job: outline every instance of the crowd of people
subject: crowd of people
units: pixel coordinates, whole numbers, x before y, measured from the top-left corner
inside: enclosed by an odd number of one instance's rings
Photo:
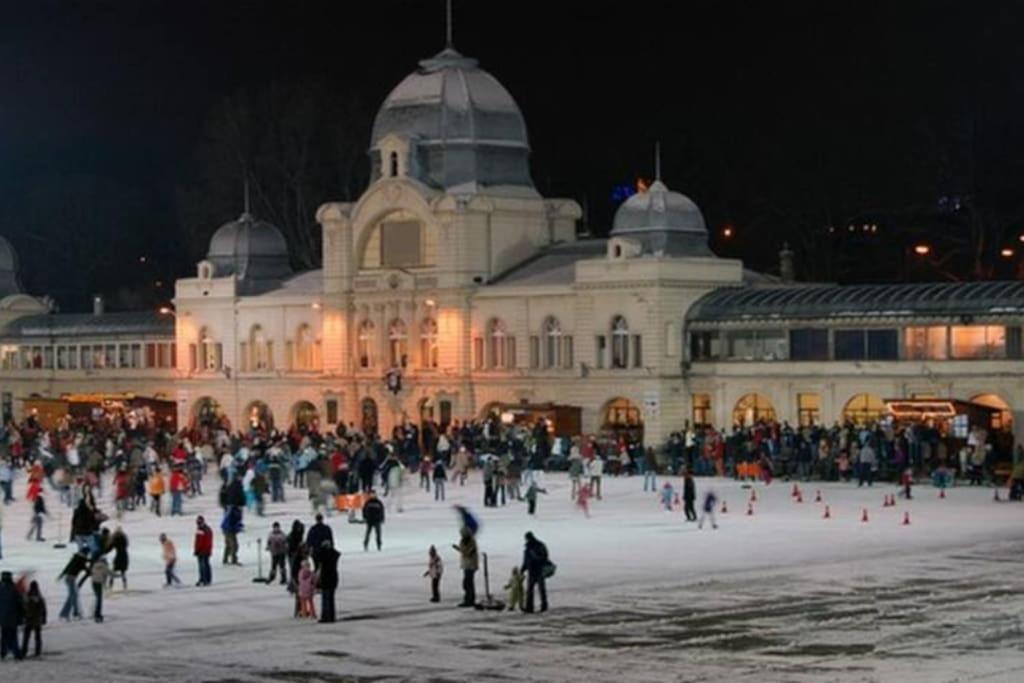
[[[339,554],[324,515],[334,511],[337,497],[358,495],[361,504],[349,508],[350,520],[365,524],[364,549],[383,549],[383,528],[387,514],[403,511],[404,490],[414,475],[438,503],[445,500],[447,486],[464,486],[471,471],[479,471],[483,484],[483,505],[490,508],[525,500],[527,515],[535,515],[542,489],[538,474],[545,470],[566,470],[573,502],[588,516],[591,499],[601,500],[603,477],[635,475],[671,509],[675,491],[668,482],[658,489],[658,474],[683,475],[682,495],[687,521],[716,526],[714,493],[708,492],[698,521],[694,476],[844,480],[870,486],[876,479],[899,481],[925,476],[944,487],[957,476],[978,484],[992,480],[994,469],[990,439],[978,429],[953,453],[937,430],[911,425],[896,427],[889,422],[803,427],[764,421],[727,430],[686,425],[660,446],[646,445],[633,433],[557,437],[543,418],[531,425],[505,424],[498,419],[468,420],[441,427],[434,422],[401,424],[385,439],[349,424],[321,433],[315,422],[280,433],[257,421],[243,432],[232,432],[228,423],[216,419],[178,432],[149,419],[127,419],[118,415],[63,420],[52,429],[44,429],[32,414],[22,424],[9,423],[0,435],[0,494],[5,505],[16,502],[15,483],[23,475],[26,504],[33,510],[26,538],[44,542],[44,527],[54,505],[72,510],[69,538],[71,557],[58,577],[67,588],[60,619],[81,619],[78,590],[88,582],[93,592],[93,620],[103,622],[103,594],[118,581],[127,590],[129,538],[118,522],[127,514],[184,516],[187,504],[213,482],[218,490],[223,565],[238,565],[238,536],[245,528],[245,514],[263,516],[267,507],[295,494],[307,497],[315,521],[308,529],[297,519],[286,534],[275,521],[265,546],[271,557],[270,581],[285,584],[294,598],[294,616],[334,621]],[[0,584],[0,622],[4,654],[23,655],[33,634],[38,655],[46,609],[37,583],[24,577],[16,583],[6,572]],[[548,608],[545,580],[555,568],[543,543],[527,532],[524,557],[505,586],[508,607],[534,611],[534,592],[539,593],[541,612]],[[467,517],[455,545],[463,577],[463,606],[476,606],[475,576],[481,564],[471,517]],[[213,584],[214,528],[198,514],[191,551],[196,560],[197,588]],[[178,550],[168,534],[159,535],[166,587],[180,586]],[[431,578],[431,601],[438,602],[443,563],[435,547],[430,548],[425,576]],[[1019,499],[1024,488],[1024,452],[1018,446],[1010,480],[1011,498]],[[102,510],[102,499],[112,500],[112,518]],[[24,626],[24,641],[17,644],[16,626]],[[313,597],[321,595],[319,616]]]

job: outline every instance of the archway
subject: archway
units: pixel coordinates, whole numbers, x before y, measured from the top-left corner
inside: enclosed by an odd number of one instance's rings
[[[877,422],[886,414],[887,410],[883,400],[874,394],[862,393],[851,397],[843,408],[843,417],[844,421],[860,425]]]
[[[997,394],[991,393],[980,394],[970,398],[970,402],[997,409],[999,413],[993,413],[989,427],[994,430],[1012,432],[1013,426],[1013,413],[1011,408],[1008,403]]]
[[[261,401],[257,400],[250,403],[245,410],[244,417],[249,428],[255,431],[268,431],[274,428],[274,420],[272,412],[268,405]]]
[[[319,419],[319,414],[318,410],[314,404],[308,401],[299,401],[293,407],[291,413],[292,423],[299,431],[304,432],[309,430],[315,427]]]
[[[376,402],[371,398],[367,397],[362,400],[361,405],[361,414],[362,430],[365,435],[369,436],[377,432],[379,423],[378,410]]]
[[[193,407],[191,419],[196,427],[213,427],[218,425],[221,421],[223,417],[223,410],[217,401],[211,397],[206,396],[197,400]]]
[[[770,398],[757,393],[750,393],[741,397],[735,405],[733,412],[733,423],[742,426],[749,426],[761,422],[776,422],[776,412]]]
[[[602,411],[602,430],[613,434],[616,438],[624,436],[633,441],[642,441],[643,433],[643,421],[640,409],[632,402],[626,398],[616,397],[606,403]]]

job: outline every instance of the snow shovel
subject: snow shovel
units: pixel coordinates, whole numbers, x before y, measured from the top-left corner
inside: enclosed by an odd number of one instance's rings
[[[262,583],[266,584],[269,583],[268,579],[262,575],[262,539],[257,537],[258,558],[257,556],[258,564],[258,576],[252,579],[252,583]]]
[[[489,585],[489,572],[488,557],[487,553],[483,553],[485,590],[485,597],[484,601],[475,605],[478,610],[487,610],[500,611],[504,610],[505,606],[504,602],[497,600],[491,595]]]

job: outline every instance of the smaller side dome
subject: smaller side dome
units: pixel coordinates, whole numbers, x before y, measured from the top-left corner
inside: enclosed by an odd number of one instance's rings
[[[625,201],[616,212],[611,233],[612,237],[630,237],[643,243],[643,253],[673,256],[713,256],[708,245],[708,233],[702,213],[696,203],[681,193],[671,191],[661,180],[656,180],[647,191],[637,193]]]
[[[18,294],[23,292],[19,278],[19,262],[16,251],[6,238],[0,235],[0,298],[14,294]]]
[[[248,213],[243,213],[238,219],[222,225],[211,238],[206,259],[214,265],[216,277],[234,275],[241,281],[280,280],[292,275],[286,241],[279,229],[267,222],[258,220]]]

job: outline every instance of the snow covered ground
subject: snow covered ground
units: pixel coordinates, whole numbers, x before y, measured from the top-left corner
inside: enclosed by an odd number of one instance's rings
[[[55,549],[56,521],[47,522],[45,545],[24,541],[28,512],[20,481],[18,503],[5,509],[2,569],[36,571],[48,601],[50,624],[44,631],[44,659],[0,665],[0,681],[201,681],[209,683],[285,682],[456,681],[1018,681],[1024,679],[1024,553],[1024,505],[992,502],[992,489],[955,488],[941,501],[932,487],[917,487],[915,500],[883,509],[883,494],[897,492],[892,486],[805,485],[803,504],[790,499],[791,484],[758,485],[754,516],[744,514],[750,493],[735,482],[698,479],[698,497],[710,485],[729,503],[716,531],[684,523],[682,511],[664,512],[638,478],[606,479],[604,496],[586,520],[570,503],[565,474],[549,474],[536,519],[528,519],[524,503],[484,510],[479,480],[464,488],[450,487],[447,504],[436,503],[425,492],[408,492],[404,513],[388,512],[382,553],[362,551],[362,529],[337,515],[330,520],[342,551],[338,624],[328,625],[292,620],[292,598],[280,587],[255,584],[256,542],[276,520],[287,530],[296,516],[310,522],[306,501],[289,488],[290,502],[269,507],[267,517],[246,516],[241,568],[223,568],[215,561],[213,588],[192,588],[197,575],[190,555],[194,513],[220,520],[214,495],[186,502],[186,517],[157,519],[145,512],[130,513],[122,525],[132,541],[128,591],[108,594],[104,624],[57,622],[64,587],[54,581],[69,552]],[[543,616],[455,609],[460,593],[453,502],[469,505],[484,520],[479,543],[490,559],[492,592],[497,593],[521,555],[523,532],[531,530],[548,545],[559,572],[548,584],[553,609]],[[164,590],[157,534],[169,532],[180,550],[179,574],[189,588]],[[430,605],[424,572],[428,545],[437,544],[446,564],[441,605]],[[832,519],[822,519],[823,504],[812,502],[817,488],[831,508]],[[83,609],[91,611],[92,594],[82,593]],[[868,508],[869,523],[860,522],[861,508]],[[223,543],[218,528],[214,555]],[[911,526],[900,524],[909,510]]]

